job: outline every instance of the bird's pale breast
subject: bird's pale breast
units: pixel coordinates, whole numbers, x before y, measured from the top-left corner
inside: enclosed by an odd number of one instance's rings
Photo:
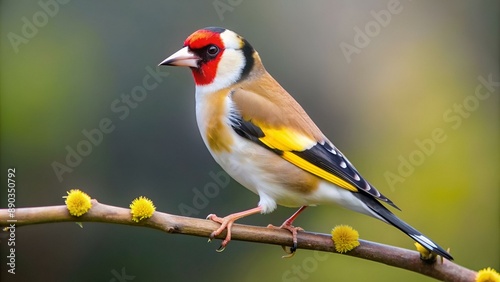
[[[318,187],[320,179],[285,160],[275,153],[255,143],[241,137],[231,128],[231,121],[228,116],[232,106],[228,90],[222,90],[206,95],[196,95],[197,122],[204,142],[214,158],[223,169],[241,184],[261,197],[261,203],[266,213],[276,209],[276,204],[293,207],[312,204],[306,196],[312,194]]]

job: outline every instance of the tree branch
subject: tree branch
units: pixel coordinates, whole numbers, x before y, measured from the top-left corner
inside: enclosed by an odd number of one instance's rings
[[[129,209],[102,204],[92,199],[92,208],[85,214],[80,217],[71,216],[64,205],[56,206],[25,208],[19,208],[15,210],[15,218],[10,218],[8,209],[0,209],[0,226],[7,227],[11,224],[15,224],[16,228],[20,226],[60,222],[100,222],[120,224],[152,228],[169,233],[192,235],[207,238],[211,232],[220,226],[216,223],[208,220],[185,217],[159,212],[155,212],[151,218],[137,223],[131,220],[131,215]],[[359,240],[361,245],[344,254],[365,259],[412,271],[444,281],[457,281],[470,282],[475,280],[476,272],[458,265],[448,260],[438,261],[432,264],[427,263],[421,260],[418,252],[363,240]],[[251,242],[291,246],[293,241],[290,234],[287,230],[273,229],[246,225],[234,224],[232,231],[232,239]],[[308,232],[298,232],[298,249],[305,249],[336,253],[334,245],[330,235]],[[225,231],[215,238],[221,239],[225,238]]]

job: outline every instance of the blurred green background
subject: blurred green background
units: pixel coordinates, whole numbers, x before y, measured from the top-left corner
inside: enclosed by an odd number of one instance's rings
[[[244,35],[259,52],[268,71],[298,100],[327,136],[346,154],[361,173],[403,209],[397,215],[446,248],[450,248],[457,263],[476,270],[489,266],[500,271],[499,152],[500,143],[499,70],[499,1],[400,1],[250,1],[246,0],[186,1],[30,1],[2,0],[0,13],[1,166],[0,207],[6,207],[6,176],[8,168],[15,167],[17,172],[17,203],[19,207],[61,205],[69,188],[80,188],[102,203],[125,207],[140,195],[151,198],[159,211],[181,215],[179,204],[193,205],[194,188],[202,191],[204,186],[213,181],[209,174],[221,171],[204,146],[195,125],[193,80],[188,69],[163,68],[156,85],[126,114],[121,97],[140,90],[145,76],[162,60],[180,48],[185,38],[194,31],[205,26],[223,26]],[[334,254],[323,255],[301,249],[293,259],[281,259],[281,247],[233,241],[223,254],[215,253],[219,241],[208,244],[204,238],[165,234],[151,229],[86,222],[83,229],[72,223],[22,227],[16,230],[16,275],[6,273],[6,232],[1,235],[1,281],[120,281],[115,274],[124,273],[136,281],[236,281],[322,281],[431,281],[424,276],[372,262]],[[327,233],[337,224],[349,224],[359,231],[361,238],[412,249],[413,241],[397,230],[379,221],[332,206],[321,206],[306,211],[295,223],[307,230]],[[254,207],[258,197],[232,181],[194,215],[203,219],[209,212],[222,215]],[[53,168],[54,161],[66,165],[67,146],[76,151],[78,144],[87,155],[59,180]],[[270,223],[278,225],[295,210],[282,207],[272,214],[251,216],[239,222],[264,226]],[[82,131],[95,129],[103,119],[110,119],[114,129],[88,150]],[[416,144],[432,137],[438,127],[446,138],[427,146],[427,153]],[[489,89],[480,86],[479,76],[498,82]],[[411,168],[397,172],[405,161],[412,161]],[[388,175],[401,177],[389,182]],[[474,96],[478,87],[481,98]]]

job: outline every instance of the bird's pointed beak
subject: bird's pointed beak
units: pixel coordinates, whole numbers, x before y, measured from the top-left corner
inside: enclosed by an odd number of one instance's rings
[[[162,65],[181,66],[186,66],[196,68],[198,67],[198,62],[200,59],[198,56],[189,51],[188,47],[186,46],[181,49],[164,60],[158,65]]]

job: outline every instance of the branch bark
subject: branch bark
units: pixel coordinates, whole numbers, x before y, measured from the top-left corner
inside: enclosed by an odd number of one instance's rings
[[[219,224],[208,220],[179,216],[156,211],[151,218],[137,223],[131,220],[131,215],[129,209],[102,204],[92,199],[92,208],[85,214],[80,217],[75,217],[70,215],[65,205],[55,206],[24,208],[15,209],[15,218],[10,218],[8,209],[0,209],[0,226],[7,227],[11,224],[15,224],[16,228],[21,226],[61,222],[100,222],[139,226],[157,229],[169,233],[190,235],[208,238],[211,232],[218,228]],[[463,267],[447,260],[440,261],[430,264],[421,260],[418,252],[359,239],[361,245],[344,254],[351,256],[369,260],[412,271],[443,281],[453,281],[468,282],[475,281],[476,272]],[[286,230],[272,229],[263,227],[235,224],[232,230],[232,239],[236,240],[285,246],[292,246],[291,234]],[[298,249],[305,249],[336,253],[331,235],[308,232],[298,232]],[[215,238],[221,239],[225,238],[225,232]]]

